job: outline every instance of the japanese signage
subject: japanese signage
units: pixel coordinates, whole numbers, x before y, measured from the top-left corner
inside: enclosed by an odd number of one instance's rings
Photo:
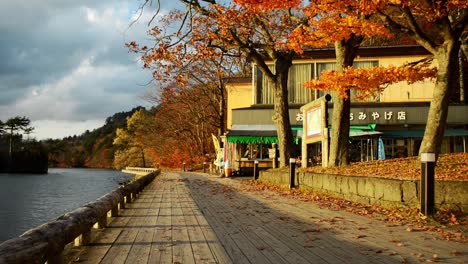
[[[404,111],[396,111],[398,112],[390,111],[379,111],[365,112],[361,111],[359,112],[354,112],[350,113],[350,120],[352,121],[356,119],[364,121],[364,120],[375,121],[382,119],[385,120],[406,120],[406,112]]]
[[[351,123],[358,123],[362,122],[375,123],[395,123],[403,121],[407,121],[408,116],[407,111],[403,111],[383,110],[384,109],[376,111],[368,111],[364,110],[360,111],[355,111],[351,110],[350,119]],[[301,122],[304,120],[304,113],[296,113],[296,121]]]

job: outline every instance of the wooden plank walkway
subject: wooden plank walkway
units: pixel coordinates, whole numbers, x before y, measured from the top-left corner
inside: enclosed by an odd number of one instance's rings
[[[405,226],[397,226],[371,218],[328,208],[321,208],[314,203],[300,201],[268,191],[257,192],[245,191],[245,186],[235,179],[223,178],[197,173],[164,172],[144,190],[134,202],[129,204],[101,235],[90,245],[85,247],[76,262],[85,263],[266,263],[419,263],[424,262],[463,263],[468,262],[467,244],[437,239],[437,233],[423,232],[408,232]]]

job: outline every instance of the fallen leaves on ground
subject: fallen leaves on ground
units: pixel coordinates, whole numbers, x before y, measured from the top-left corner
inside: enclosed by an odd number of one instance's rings
[[[429,231],[437,233],[441,239],[462,242],[468,242],[468,237],[463,230],[452,229],[457,226],[466,226],[467,222],[457,220],[467,216],[465,214],[445,209],[439,209],[433,217],[429,218],[421,214],[417,208],[388,208],[349,201],[326,194],[308,190],[294,189],[290,190],[286,187],[276,185],[269,183],[264,183],[256,181],[242,180],[243,187],[242,191],[257,192],[273,191],[282,196],[286,196],[296,200],[312,202],[323,208],[338,208],[341,210],[364,216],[371,218],[375,218],[397,226],[410,225],[405,229],[409,232],[418,231]]]
[[[394,159],[352,163],[348,166],[327,168],[323,168],[319,166],[298,169],[298,171],[329,174],[337,174],[351,176],[357,176],[376,177],[405,180],[419,180],[421,176],[421,166],[416,156],[409,158],[400,158]],[[453,154],[446,154],[439,157],[435,171],[435,178],[438,180],[445,180],[468,181],[468,153],[455,153]]]

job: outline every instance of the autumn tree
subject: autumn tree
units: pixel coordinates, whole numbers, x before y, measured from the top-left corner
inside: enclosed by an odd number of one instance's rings
[[[386,1],[384,5],[379,5],[377,11],[378,15],[384,24],[393,30],[404,33],[408,35],[432,54],[437,63],[437,76],[433,96],[430,107],[424,135],[419,152],[420,153],[439,153],[445,129],[448,112],[449,100],[451,96],[459,86],[457,82],[461,76],[457,70],[459,52],[462,46],[466,47],[468,38],[467,34],[468,26],[468,2],[455,0],[442,1],[414,0],[403,0],[401,1]]]
[[[213,147],[211,139],[211,135],[216,133],[218,122],[216,105],[212,103],[210,91],[206,86],[199,85],[187,86],[177,88],[169,87],[163,90],[160,96],[159,103],[155,111],[153,126],[157,126],[157,134],[152,141],[157,143],[152,146],[157,154],[162,165],[180,167],[184,161],[190,163],[200,161],[204,161],[207,154],[213,152]],[[174,83],[171,85],[178,85]]]
[[[16,116],[7,120],[4,124],[5,130],[8,135],[9,139],[9,154],[10,158],[12,156],[13,148],[13,143],[14,137],[20,135],[17,133],[22,132],[26,132],[31,133],[33,129],[30,125],[30,119],[29,119],[25,117]]]
[[[225,99],[224,78],[247,71],[247,64],[243,58],[219,55],[221,56],[195,60],[183,67],[165,66],[170,71],[157,76],[159,89],[146,95],[145,98],[156,105],[155,118],[154,123],[159,124],[157,136],[150,141],[154,142],[164,135],[169,139],[174,141],[169,144],[168,140],[162,140],[160,144],[152,144],[152,150],[158,150],[153,152],[160,164],[164,166],[178,166],[177,163],[185,161],[190,162],[204,157],[208,152],[212,151],[211,134],[223,135],[225,126]],[[179,141],[183,143],[191,142],[189,148],[180,145]],[[175,146],[173,149],[163,149],[167,145]],[[171,79],[174,75],[181,76],[181,78]],[[173,136],[178,135],[179,140]]]
[[[324,0],[311,2],[307,4],[302,1],[270,1],[248,0],[237,0],[235,1],[254,10],[271,9],[278,10],[286,10],[290,14],[294,14],[296,20],[303,21],[287,36],[286,47],[302,54],[305,48],[334,46],[336,58],[336,72],[341,72],[352,66],[359,47],[364,39],[377,36],[384,37],[390,37],[390,33],[380,24],[370,19],[372,14],[364,7],[357,5],[355,1],[342,1],[332,2]],[[332,128],[328,166],[349,165],[349,134],[350,122],[349,118],[351,101],[350,94],[350,87],[340,90],[330,86],[316,86],[312,87],[318,89],[331,90],[333,101],[333,115],[331,123]]]
[[[459,86],[460,74],[458,70],[459,49],[466,41],[466,34],[468,22],[468,3],[464,1],[448,1],[442,2],[436,1],[408,0],[406,1],[381,1],[369,3],[368,1],[358,1],[357,5],[367,10],[371,18],[385,26],[390,30],[400,35],[404,34],[429,51],[432,55],[437,65],[437,73],[426,60],[419,64],[409,64],[399,68],[381,69],[357,71],[350,69],[343,75],[332,73],[324,78],[329,78],[328,84],[342,82],[358,89],[362,92],[372,94],[381,90],[382,85],[405,80],[411,83],[425,78],[436,77],[435,86],[427,120],[425,132],[419,153],[429,152],[439,154],[448,113],[449,100]],[[360,84],[356,86],[349,82],[362,80]],[[344,85],[335,85],[336,89],[343,89]],[[370,74],[362,74],[364,71]],[[357,80],[354,76],[360,76]],[[348,77],[345,81],[342,77]]]
[[[114,157],[115,157],[114,163],[117,168],[121,168],[127,166],[135,166],[146,167],[147,164],[145,154],[147,148],[146,133],[145,126],[150,122],[150,114],[144,109],[140,109],[134,113],[131,117],[127,118],[127,124],[126,128],[117,128],[115,138],[113,144],[120,148],[116,152]]]
[[[197,0],[193,1],[181,0],[179,1],[186,6],[186,10],[176,10],[166,17],[150,31],[156,42],[153,48],[140,47],[135,43],[129,43],[133,50],[146,51],[142,59],[147,68],[153,63],[172,64],[179,68],[198,57],[216,57],[220,54],[237,57],[242,56],[254,62],[274,87],[274,116],[272,117],[276,124],[278,135],[280,154],[280,166],[286,166],[288,158],[294,155],[293,140],[289,117],[288,92],[287,86],[289,69],[296,51],[287,47],[285,42],[292,31],[305,21],[284,10],[276,10],[266,11],[250,9],[235,5],[219,3],[213,0]],[[166,66],[155,71],[157,78],[168,70]],[[166,28],[179,28],[175,33],[165,31]],[[177,75],[177,79],[182,77]]]
[[[306,27],[296,31],[295,41],[302,44],[307,41],[311,31],[310,25],[315,25],[313,33],[327,28],[319,25],[329,25],[328,29],[336,30],[336,33],[328,31],[327,36],[331,34],[339,35],[352,29],[350,35],[344,34],[342,40],[338,40],[335,44],[338,68],[346,71],[345,75],[335,72],[324,76],[327,80],[318,85],[337,85],[327,87],[340,91],[342,98],[349,98],[349,88],[354,87],[365,93],[373,94],[369,85],[364,85],[365,90],[361,86],[345,85],[340,85],[335,76],[341,77],[341,81],[348,82],[356,78],[357,71],[347,68],[359,41],[359,36],[367,36],[366,31],[381,31],[382,25],[395,33],[409,37],[432,53],[438,64],[436,83],[425,132],[420,152],[439,152],[444,132],[448,109],[449,97],[457,85],[453,82],[459,80],[456,76],[457,55],[460,48],[465,52],[467,40],[467,2],[455,0],[451,1],[427,1],[421,0],[385,1],[341,1],[337,2],[315,1],[307,5],[301,5],[302,1],[271,1],[267,2],[255,0],[236,0],[243,4],[258,8],[271,8],[298,7],[303,8],[311,19]],[[375,92],[379,90],[379,86],[401,80],[406,77],[409,82],[430,77],[434,75],[433,69],[429,68],[427,62],[419,65],[410,65],[396,69],[380,69],[376,72],[382,75],[376,75],[368,70],[364,71],[372,75]],[[330,15],[313,16],[323,5],[329,10],[335,10]],[[362,22],[370,23],[371,27],[358,25]],[[357,78],[366,82],[365,78],[368,74]],[[347,119],[347,114],[343,112],[342,117]],[[345,55],[340,54],[340,50],[345,51]],[[335,130],[331,135],[336,138]],[[352,51],[346,53],[346,47]],[[310,86],[317,88],[317,83]],[[340,154],[341,159],[347,158]],[[332,131],[335,123],[334,119],[332,126]],[[346,124],[341,130],[346,130]],[[333,164],[333,153],[331,159]]]

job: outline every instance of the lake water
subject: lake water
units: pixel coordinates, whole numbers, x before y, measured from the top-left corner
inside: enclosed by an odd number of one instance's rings
[[[26,231],[56,218],[104,195],[119,187],[119,183],[131,179],[133,176],[119,171],[99,169],[49,169],[49,173],[41,175],[33,174],[0,174],[0,243],[11,238],[19,236]]]

